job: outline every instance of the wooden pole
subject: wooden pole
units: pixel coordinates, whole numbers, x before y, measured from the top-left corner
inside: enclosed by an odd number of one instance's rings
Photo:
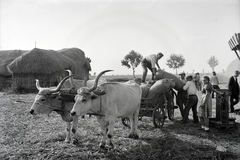
[[[240,56],[238,54],[236,50],[234,50],[239,60],[240,60]]]

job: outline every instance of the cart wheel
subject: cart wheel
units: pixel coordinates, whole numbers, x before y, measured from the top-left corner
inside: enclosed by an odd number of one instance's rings
[[[130,128],[130,121],[128,117],[124,117],[126,118],[121,118],[122,122],[123,125]]]
[[[168,116],[169,120],[173,121],[174,119],[174,108],[169,108],[167,109],[168,113]]]
[[[153,123],[156,128],[159,128],[163,126],[165,121],[165,117],[164,110],[162,107],[156,107],[153,111]]]

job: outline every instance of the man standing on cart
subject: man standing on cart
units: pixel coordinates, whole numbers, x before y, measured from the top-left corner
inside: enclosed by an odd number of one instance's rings
[[[158,59],[159,61],[164,55],[160,52],[156,54],[152,54],[148,56],[147,56],[144,58],[143,59],[141,62],[141,63],[143,70],[142,82],[145,83],[145,81],[147,74],[148,68],[152,73],[152,80],[155,80],[157,69],[156,71],[156,66],[155,66],[156,64],[159,70],[160,68],[160,67],[158,63]]]

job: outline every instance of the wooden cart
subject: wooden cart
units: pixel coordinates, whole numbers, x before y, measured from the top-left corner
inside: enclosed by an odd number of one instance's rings
[[[172,89],[163,94],[159,94],[157,95],[153,98],[142,98],[141,101],[140,109],[139,114],[139,120],[141,120],[144,116],[148,117],[152,117],[152,119],[154,127],[159,128],[163,126],[166,118],[167,118],[167,114],[170,120],[174,120],[174,109],[176,108],[174,104],[174,92]],[[130,126],[130,122],[128,118],[122,118],[122,122],[124,126]]]

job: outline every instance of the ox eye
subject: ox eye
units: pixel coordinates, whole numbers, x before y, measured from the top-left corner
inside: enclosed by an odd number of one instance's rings
[[[82,99],[82,102],[85,103],[86,101],[86,99]]]
[[[45,99],[41,99],[41,102],[45,101]]]

